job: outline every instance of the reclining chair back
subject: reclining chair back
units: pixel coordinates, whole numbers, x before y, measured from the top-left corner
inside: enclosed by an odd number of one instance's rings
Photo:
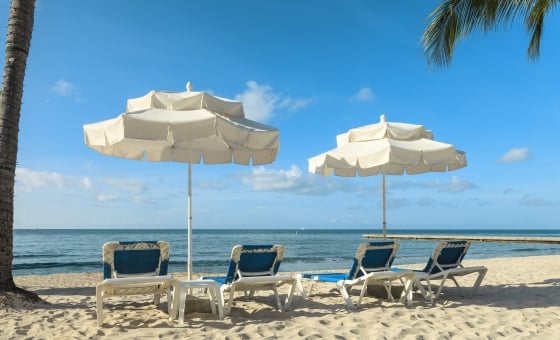
[[[263,276],[275,275],[277,273],[285,252],[285,247],[281,245],[236,245],[232,250],[230,262],[226,276],[225,283],[231,283],[240,277]]]
[[[453,268],[462,267],[461,263],[467,252],[470,246],[470,241],[445,241],[438,244],[434,250],[426,265],[422,271],[429,274],[435,274],[447,269]]]
[[[398,251],[400,244],[393,241],[380,241],[376,242],[364,243],[360,245],[357,251],[351,267],[346,277],[346,280],[352,280],[368,273],[372,272],[389,270]]]
[[[141,276],[167,275],[169,259],[169,243],[164,241],[132,241],[128,242],[108,242],[103,245],[103,267],[104,279],[124,277]]]

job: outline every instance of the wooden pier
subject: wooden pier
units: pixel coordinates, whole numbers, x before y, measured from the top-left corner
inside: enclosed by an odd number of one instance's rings
[[[520,237],[510,236],[475,236],[471,235],[467,236],[455,235],[397,235],[393,234],[391,235],[386,235],[386,239],[413,240],[465,240],[475,242],[491,242],[514,243],[531,243],[554,244],[560,244],[560,237]],[[382,234],[363,234],[362,237],[370,239],[382,239],[384,238]]]

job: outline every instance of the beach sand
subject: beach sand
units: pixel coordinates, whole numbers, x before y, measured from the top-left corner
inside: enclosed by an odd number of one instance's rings
[[[484,265],[490,270],[476,295],[463,297],[450,281],[439,302],[434,307],[418,297],[410,307],[366,296],[358,310],[348,311],[339,293],[330,284],[318,284],[311,298],[305,299],[295,294],[291,311],[283,313],[276,311],[274,299],[265,292],[257,294],[254,300],[246,300],[240,295],[236,300],[231,314],[222,320],[210,313],[187,313],[183,327],[168,318],[165,297],[159,307],[152,305],[150,296],[117,297],[106,300],[104,327],[98,328],[96,323],[95,286],[101,279],[101,273],[92,273],[15,276],[17,286],[36,292],[51,305],[41,307],[17,306],[13,309],[0,311],[0,339],[102,339],[107,338],[130,339],[180,338],[209,339],[450,339],[558,339],[560,332],[560,255],[464,261],[466,265]],[[465,277],[461,282],[471,283],[474,278]],[[173,273],[180,279],[185,273]],[[288,287],[281,287],[281,293],[285,293]],[[408,266],[415,269],[421,266]]]

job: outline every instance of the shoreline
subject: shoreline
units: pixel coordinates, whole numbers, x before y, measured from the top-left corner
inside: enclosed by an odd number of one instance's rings
[[[37,277],[52,275],[81,275],[79,274],[90,275],[101,274],[101,270],[95,271],[69,272],[61,272],[30,274],[20,274],[12,273],[15,281],[17,278],[29,276],[39,276]],[[536,255],[514,256],[515,255],[510,256],[486,258],[468,258],[463,261],[464,264],[473,263],[478,263],[479,261],[496,260],[502,259],[525,258],[551,256],[560,256],[560,255],[543,254],[534,254]],[[338,269],[334,268],[328,269],[316,269],[293,272],[294,271],[283,271],[281,267],[280,272],[284,273],[315,272],[343,272],[348,270],[348,268],[344,268]],[[397,267],[413,269],[422,269],[426,262],[420,263],[413,263],[393,264],[393,267]],[[224,271],[210,272],[196,272],[192,275],[203,276],[216,276],[225,275]],[[180,277],[187,276],[186,271],[173,271],[168,274]],[[345,261],[349,264],[351,263],[351,258],[349,258]],[[101,268],[101,262],[98,266]]]
[[[317,285],[311,298],[305,299],[296,294],[292,303],[292,310],[284,313],[275,310],[273,297],[265,292],[256,294],[255,300],[245,300],[237,295],[231,314],[221,321],[213,314],[199,313],[186,314],[184,326],[179,326],[176,320],[169,320],[164,302],[157,308],[151,305],[149,295],[108,298],[105,309],[105,327],[96,327],[95,284],[101,281],[101,272],[13,276],[18,287],[33,291],[51,304],[45,307],[21,308],[14,310],[0,310],[0,339],[22,338],[43,339],[55,337],[102,339],[112,337],[127,339],[139,338],[180,337],[247,339],[271,339],[306,338],[310,339],[417,338],[431,339],[464,338],[525,338],[554,339],[560,331],[560,293],[560,255],[465,260],[464,265],[483,265],[489,268],[488,273],[476,295],[463,297],[450,281],[446,286],[443,298],[434,306],[419,300],[409,307],[368,296],[363,298],[361,307],[355,311],[347,310],[338,291],[331,289],[335,286],[323,283]],[[187,273],[170,273],[183,280]],[[471,276],[459,279],[468,286]],[[424,264],[403,267],[418,268]],[[280,287],[280,294],[285,293],[285,287]],[[360,294],[354,290],[352,295]]]

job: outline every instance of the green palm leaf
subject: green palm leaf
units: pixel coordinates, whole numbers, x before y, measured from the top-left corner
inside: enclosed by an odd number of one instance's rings
[[[476,29],[480,29],[484,32],[498,29],[513,23],[517,19],[522,18],[531,37],[527,53],[530,60],[538,59],[540,52],[540,43],[543,31],[545,17],[560,0],[444,0],[427,18],[431,21],[422,36],[421,41],[428,63],[440,66],[448,66],[451,62],[456,44]]]

